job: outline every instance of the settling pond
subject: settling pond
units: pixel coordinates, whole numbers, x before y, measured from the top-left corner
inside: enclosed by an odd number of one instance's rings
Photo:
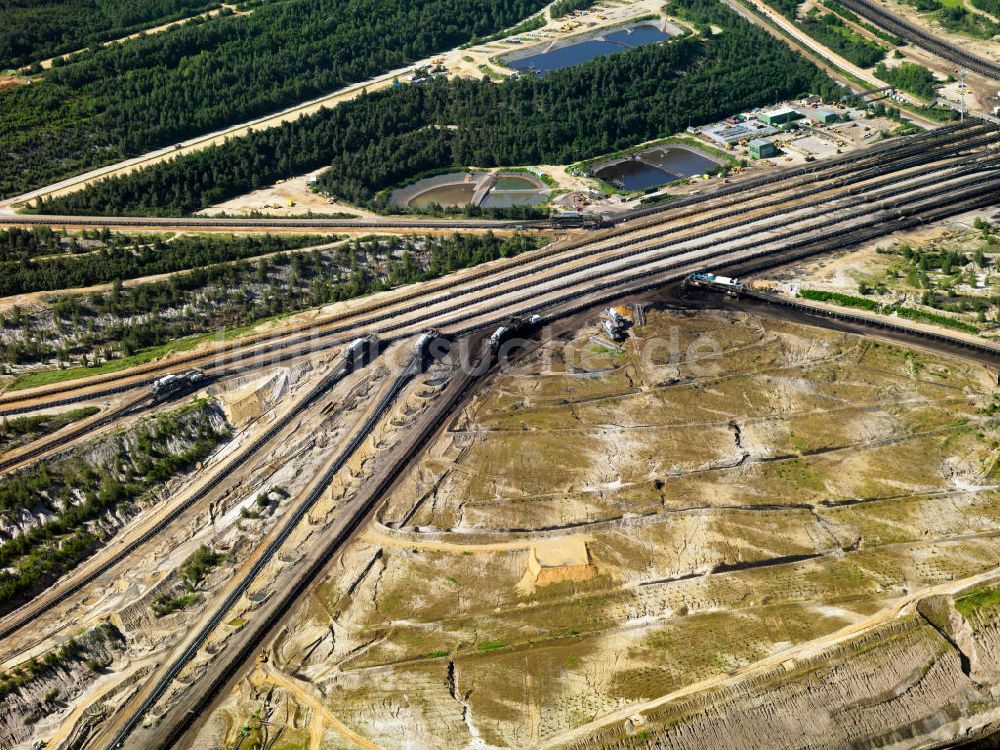
[[[622,158],[595,165],[593,169],[594,175],[608,183],[623,190],[642,190],[704,173],[721,165],[722,161],[689,147],[676,145],[665,145],[656,147]]]
[[[540,74],[583,63],[598,57],[611,55],[641,46],[666,40],[676,35],[676,31],[672,33],[665,31],[650,23],[645,23],[567,44],[553,43],[546,47],[536,47],[514,56],[509,56],[502,60],[503,64],[518,70]]]
[[[548,198],[549,190],[539,178],[530,174],[498,173],[451,173],[423,179],[393,192],[390,200],[395,206],[426,209],[435,204],[445,208],[473,205],[490,208],[535,205],[544,203]]]

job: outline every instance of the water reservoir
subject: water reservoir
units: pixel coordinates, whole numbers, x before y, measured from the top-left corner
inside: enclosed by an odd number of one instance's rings
[[[610,161],[595,166],[594,174],[606,182],[624,190],[643,190],[672,182],[681,179],[704,173],[719,166],[720,162],[698,151],[684,147],[667,145],[651,148],[628,157]]]
[[[541,46],[530,50],[528,54],[517,59],[506,58],[504,64],[515,69],[541,74],[586,62],[597,57],[610,55],[645,45],[669,39],[672,35],[651,24],[641,24],[630,28],[622,29],[596,37],[560,46],[558,42],[543,52]]]
[[[429,189],[419,194],[408,202],[407,206],[424,209],[429,207],[433,204],[437,204],[443,207],[450,207],[463,206],[471,203],[476,189],[476,183],[467,182],[458,184],[446,185]]]
[[[484,207],[504,207],[538,205],[545,202],[548,196],[548,191],[538,179],[525,176],[506,174],[500,174],[480,204]]]

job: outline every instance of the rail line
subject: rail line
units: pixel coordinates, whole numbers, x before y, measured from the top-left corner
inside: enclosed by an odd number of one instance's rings
[[[594,260],[573,272],[582,278],[570,280],[563,272],[547,278],[524,281],[502,291],[502,295],[511,295],[548,282],[547,288],[538,294],[549,295],[560,289],[573,289],[583,284],[590,290],[597,288],[591,281],[591,277],[624,270],[632,266],[654,264],[675,256],[686,255],[709,249],[720,241],[709,239],[719,233],[766,221],[766,218],[754,217],[727,227],[704,231],[684,237],[680,242],[643,248],[639,253],[636,241],[621,242],[604,249],[603,254],[624,248],[624,251]],[[472,287],[460,289],[406,308],[396,308],[352,323],[338,332],[356,332],[359,326],[368,326],[391,319],[394,324],[376,329],[379,334],[399,332],[447,315],[450,322],[456,323],[511,309],[511,302],[502,302],[461,315],[450,315],[463,310],[470,303],[453,301],[480,291],[495,291],[499,285],[521,279],[520,272]],[[816,219],[809,216],[786,217],[777,222],[742,235],[740,239],[744,241],[758,234],[771,233],[766,242],[772,244],[792,239],[805,232],[822,230],[873,212],[870,202],[905,194],[904,204],[920,197],[914,191],[915,185],[898,185],[854,200],[853,204],[864,203],[858,209],[820,227],[802,227],[774,235],[776,229]],[[289,358],[341,345],[343,340],[333,340],[305,350],[294,350],[283,355]],[[981,184],[995,185],[995,176],[991,173],[978,175],[975,180],[963,184],[966,190]],[[932,176],[921,184],[932,184],[937,191],[941,183],[940,177]],[[426,313],[412,319],[399,320],[400,315],[415,311]],[[532,271],[538,273],[546,269],[557,267],[560,263],[549,262]],[[454,302],[450,306],[431,311],[427,307],[449,301]],[[629,264],[622,268],[609,268],[609,264],[629,259]],[[697,261],[709,265],[713,256],[703,254]],[[995,160],[986,160],[979,168],[996,167]],[[691,247],[691,241],[709,238]],[[251,369],[260,365],[250,364],[244,366]],[[640,261],[638,254],[647,256]],[[610,286],[620,283],[617,279]],[[687,243],[688,247],[676,247]],[[732,238],[721,243],[732,242]]]
[[[101,567],[80,576],[71,583],[52,594],[43,594],[0,620],[0,640],[6,638],[34,620],[41,613],[57,605],[122,561],[137,549],[161,533],[186,510],[204,498],[224,481],[240,466],[249,460],[307,408],[351,371],[351,365],[345,359],[306,393],[304,397],[291,409],[280,417],[249,445],[237,453],[216,470],[210,480],[158,521],[155,525],[113,552]]]
[[[656,288],[684,277],[687,273],[698,270],[722,271],[735,266],[741,267],[741,273],[763,270],[814,254],[851,246],[898,231],[909,229],[996,203],[1000,180],[999,176],[990,183],[967,189],[957,190],[917,201],[915,206],[905,207],[906,201],[900,202],[886,210],[896,213],[894,217],[875,216],[866,224],[833,229],[821,239],[807,238],[785,245],[782,249],[760,248],[761,243],[753,243],[750,249],[730,250],[715,257],[705,256],[680,260],[664,266],[643,269],[613,280],[593,284],[585,300],[566,309],[576,312],[625,295]],[[509,310],[507,314],[526,315],[541,312],[549,307],[574,303],[581,298],[580,292],[575,290],[539,304],[531,304]],[[455,337],[481,329],[485,323],[479,322],[448,332]],[[1000,349],[983,342],[984,351],[1000,354]],[[950,201],[941,205],[942,198]]]
[[[296,336],[286,332],[287,341],[257,349],[253,357],[288,349],[293,346],[301,347],[288,354],[271,357],[267,363],[271,365],[311,352],[321,351],[329,345],[316,343],[319,337],[334,334],[349,334],[359,326],[377,323],[399,315],[424,309],[430,305],[479,291],[485,291],[517,279],[527,272],[523,268],[472,287],[464,286],[472,280],[492,276],[510,268],[494,268],[466,278],[452,286],[453,291],[434,297],[419,289],[388,304],[389,311],[358,319],[359,312],[348,315],[345,321],[327,321],[320,325],[326,329],[322,333],[314,332]],[[212,378],[236,375],[261,366],[245,363],[248,353],[224,354],[215,353],[172,361],[171,367],[211,360],[210,369],[239,363],[238,367],[211,374]],[[548,255],[558,255],[556,259],[527,270],[533,273],[558,267],[593,255],[594,251],[584,244],[582,251],[571,253],[564,247],[525,259],[521,265],[533,265]],[[77,396],[69,396],[46,402],[46,406],[64,405],[123,392],[145,385],[146,381],[139,381]],[[621,240],[601,248],[599,252],[621,249],[626,251],[608,260],[617,260],[633,254],[636,243],[670,235],[682,230],[673,228],[654,232],[635,239]],[[747,212],[745,207],[707,218],[712,223],[741,216]],[[970,174],[985,165],[974,162],[966,165],[956,165],[957,174]],[[890,173],[894,170],[888,165],[863,173],[862,178],[871,179],[872,175]],[[925,155],[904,161],[898,167],[907,168],[933,158]],[[684,241],[716,235],[719,228],[685,236]],[[28,406],[0,409],[0,414],[12,414],[35,409]],[[827,199],[818,200],[796,207],[796,210],[827,205]],[[736,222],[731,227],[744,226],[760,221],[760,217],[749,217]],[[844,191],[844,196],[862,196],[870,186]],[[789,203],[787,198],[778,198],[754,209]],[[414,298],[420,301],[407,307],[399,307],[400,302]],[[793,223],[796,218],[773,224],[772,229]],[[831,187],[807,191],[803,194],[830,192]],[[846,178],[837,185],[851,184],[853,180]],[[891,194],[898,194],[910,188],[897,188]],[[338,340],[331,345],[339,345],[342,341]],[[530,283],[518,288],[528,288]]]
[[[109,410],[93,419],[73,427],[68,431],[59,431],[55,433],[48,439],[43,439],[29,444],[28,449],[13,455],[4,454],[0,461],[0,472],[4,472],[12,468],[31,461],[52,449],[57,444],[65,443],[116,421],[129,413],[149,400],[149,394],[143,394],[118,407]]]
[[[964,121],[950,124],[903,139],[876,144],[854,152],[833,157],[822,161],[785,169],[714,189],[711,194],[702,194],[681,198],[662,204],[636,209],[624,215],[627,220],[638,219],[709,200],[776,184],[787,183],[789,179],[804,177],[818,177],[818,173],[844,169],[859,161],[879,161],[903,153],[918,153],[921,146],[927,148],[956,142],[967,136],[962,132],[974,129],[985,133],[991,126],[987,123],[970,117]],[[726,205],[734,205],[734,201]]]
[[[259,645],[270,630],[362,524],[398,475],[398,472],[387,472],[376,485],[365,501],[304,571],[297,573],[292,586],[276,596],[280,598],[255,627],[254,632],[243,637],[236,649],[225,654],[219,668],[210,674],[209,682],[200,688],[202,694],[211,697],[222,688]],[[819,240],[812,238],[793,251],[804,254],[854,243],[871,235],[875,236],[939,218],[993,201],[997,182],[988,185],[949,192],[948,197],[960,197],[954,204],[944,206],[932,205],[927,215],[922,215],[921,208],[929,205],[927,200],[918,201],[908,216],[903,211],[896,219],[860,228],[851,228]],[[229,597],[194,640],[167,668],[109,743],[112,748],[120,748],[144,716],[166,692],[172,682],[240,597]],[[185,734],[191,723],[193,708],[181,717],[173,717],[156,747],[171,747]],[[647,286],[658,286],[664,282],[663,268],[655,271],[644,270],[634,275],[634,279]],[[437,428],[433,426],[419,434],[397,466],[404,466]],[[732,253],[743,263],[774,252],[766,250]],[[669,273],[679,279],[696,261],[679,262]],[[578,294],[565,297],[577,306],[594,304],[591,299],[580,301]],[[317,495],[333,475],[327,472],[312,493]],[[608,281],[605,288],[621,294],[621,282]],[[385,411],[389,402],[383,400],[371,419]],[[438,414],[438,425],[450,411],[450,406]],[[244,593],[251,584],[249,580],[240,583],[239,590]],[[361,443],[355,439],[347,448],[352,451]],[[557,300],[546,302],[545,307],[557,304]],[[766,260],[765,265],[776,261],[773,257]],[[720,265],[732,259],[719,259]]]
[[[710,239],[691,246],[692,236],[682,242],[645,248],[638,256],[634,249],[596,260],[575,272],[581,278],[571,279],[562,274],[542,279],[553,283],[529,298],[529,305],[516,309],[517,300],[525,298],[520,292],[540,284],[537,280],[523,282],[501,293],[506,296],[517,295],[513,301],[496,301],[492,305],[456,315],[469,305],[463,301],[431,312],[425,305],[414,306],[434,317],[419,315],[414,319],[400,320],[376,330],[380,334],[395,332],[400,335],[407,328],[413,333],[421,323],[448,321],[453,325],[468,324],[454,331],[455,335],[464,335],[508,314],[528,314],[583,297],[589,298],[597,291],[607,291],[610,296],[620,295],[629,284],[682,267],[722,266],[744,257],[755,248],[764,247],[755,256],[774,255],[774,245],[782,246],[784,259],[790,250],[816,244],[816,238],[808,235],[794,242],[796,236],[825,231],[827,237],[859,232],[858,226],[836,227],[865,215],[876,236],[886,231],[872,201],[903,195],[901,199],[881,207],[883,211],[899,210],[912,202],[929,202],[911,185],[900,185],[863,197],[864,204],[841,216],[820,226],[802,227],[775,234],[775,226],[765,226],[739,236],[744,245],[721,252],[717,258],[705,252],[722,243]],[[166,528],[176,517],[204,497],[221,482],[222,478],[250,457],[345,372],[337,370],[315,388],[300,404],[218,472],[216,478],[146,533],[113,554],[99,570],[78,579],[54,596],[43,596],[5,619],[0,638],[8,636],[42,612],[62,601]],[[992,171],[963,186],[960,195],[994,196],[1000,179],[1000,174]],[[592,279],[607,275],[606,265],[628,260],[613,272],[626,275],[596,283]],[[448,295],[453,298],[496,286],[497,282]],[[816,220],[809,216],[784,219],[779,226]],[[923,182],[935,185],[934,203],[942,199],[938,193],[939,178],[933,176]],[[402,311],[397,310],[377,316],[378,321],[398,317]],[[699,233],[696,237],[716,236],[720,230]],[[330,341],[323,348],[341,345],[343,341]],[[752,238],[761,234],[771,235],[755,243]],[[663,260],[678,258],[664,267]],[[760,217],[745,224],[764,222]],[[288,356],[300,356],[302,352],[293,352]],[[562,289],[562,295],[551,296]],[[376,322],[374,318],[361,323]]]
[[[805,209],[828,206],[826,199],[796,206],[792,212],[777,221],[758,215],[741,216],[746,210],[731,211],[709,217],[710,224],[735,216],[739,219],[730,225],[688,233],[677,242],[651,247],[641,247],[652,239],[678,233],[678,229],[659,230],[636,239],[621,241],[602,247],[597,258],[590,248],[575,252],[559,251],[557,259],[539,263],[539,258],[532,259],[526,272],[536,274],[585,258],[590,258],[591,262],[573,271],[572,275],[608,267],[613,263],[658,250],[647,262],[658,261],[671,256],[706,249],[719,242],[719,233],[768,221],[769,225],[755,228],[741,239],[764,233],[771,233],[770,241],[789,240],[802,233],[803,227],[774,236],[775,231],[816,218],[801,215]],[[891,176],[885,178],[887,167],[870,169],[861,174],[870,184],[846,189],[835,202],[839,223],[869,211],[870,203],[904,194],[912,196],[922,187],[939,188],[943,182],[969,175],[963,186],[971,187],[994,179],[987,169],[1000,166],[1000,157],[987,154],[962,162],[949,162],[908,175],[902,182]],[[481,291],[494,291],[501,285],[516,282],[515,286],[503,290],[503,294],[529,290],[547,279],[520,281],[526,273],[522,269],[470,287],[464,285],[444,294],[428,295],[418,303],[404,307],[396,306],[379,314],[327,329],[325,336],[350,333],[358,328],[392,320],[394,324],[377,329],[378,334],[388,334],[420,324],[421,318],[400,321],[400,316],[413,312],[428,313],[428,307],[459,299]],[[60,444],[89,432],[128,411],[134,405],[131,401],[127,408],[119,409],[95,423],[83,424],[71,433],[56,435],[36,445],[29,453],[17,455],[0,462],[0,470],[20,465]],[[306,339],[283,342],[280,347],[300,346],[268,359],[266,366],[343,345],[343,339],[320,341],[311,335]],[[238,363],[237,367],[209,374],[209,381],[262,367],[260,363],[246,361],[246,356],[241,354],[217,359],[213,366]],[[434,317],[460,312],[467,303],[459,303],[434,311]],[[844,215],[845,209],[861,205],[860,209]],[[561,275],[564,288],[574,284]],[[837,184],[851,184],[854,180],[849,177]],[[463,315],[450,317],[452,322],[463,320]],[[874,182],[869,179],[876,174],[884,176]],[[131,386],[119,386],[115,390],[128,390]],[[503,309],[506,303],[490,309]],[[828,192],[829,188],[821,187],[820,192]],[[692,245],[694,240],[708,240]],[[905,166],[916,162],[907,159]],[[277,347],[269,347],[263,351],[272,351]]]
[[[330,482],[362,444],[416,372],[416,360],[412,358],[358,429],[321,476],[307,495],[256,559],[243,577],[224,599],[208,622],[204,623],[181,654],[175,658],[147,696],[107,745],[111,748],[118,748],[133,731],[142,717],[163,695],[170,683],[191,660],[211,634],[221,623],[228,611],[240,600],[257,576],[271,560],[296,527],[324,493]],[[289,592],[297,598],[298,591]]]
[[[1000,81],[1000,65],[970,53],[953,44],[931,34],[906,20],[902,19],[869,0],[838,0],[846,7],[901,38],[913,43],[929,52],[995,81]]]
[[[831,224],[844,223],[865,214],[869,221],[860,227],[851,225],[827,232],[821,242],[813,235],[787,245],[778,253],[772,246],[799,234],[820,232],[822,226],[796,230],[714,256],[702,254],[696,257],[691,255],[711,248],[712,242],[678,251],[675,247],[670,253],[683,256],[664,266],[660,262],[671,255],[659,252],[670,245],[645,249],[646,253],[655,252],[654,258],[634,259],[619,272],[623,275],[594,284],[587,281],[594,278],[594,269],[609,262],[606,258],[580,270],[586,276],[578,281],[568,282],[562,277],[559,285],[547,289],[525,307],[513,308],[511,303],[501,303],[467,314],[465,319],[481,318],[454,333],[460,335],[481,328],[500,314],[525,313],[580,299],[582,294],[588,295],[586,303],[591,305],[594,292],[613,296],[650,285],[655,286],[695,268],[717,266],[757,259],[770,263],[787,261],[790,252],[809,253],[831,246],[822,243],[833,241],[838,244],[850,243],[867,236],[879,236],[898,227],[908,226],[994,201],[1000,177],[990,171],[976,183],[936,194],[928,198],[913,192],[912,186],[900,186],[877,192],[885,205],[877,206],[883,212],[896,212],[899,218],[891,222],[868,204]],[[116,560],[132,551],[133,547],[115,552]],[[233,460],[227,467],[246,460],[250,453]],[[552,298],[551,291],[561,288],[566,291]],[[952,201],[951,205],[940,207],[941,200]],[[766,227],[759,232],[773,232],[775,227]],[[438,310],[435,315],[446,315],[450,310]],[[406,321],[398,326],[414,325],[414,321]],[[460,322],[464,316],[455,316],[451,321]],[[162,530],[170,520],[165,520],[158,530]],[[618,258],[635,255],[629,251]],[[516,288],[504,293],[511,294],[520,290]],[[809,217],[787,221],[807,221]],[[63,598],[73,592],[65,590]]]
[[[368,218],[352,219],[288,219],[183,217],[95,216],[79,216],[32,214],[0,214],[0,225],[42,225],[150,227],[176,228],[185,227],[224,228],[240,229],[253,228],[256,232],[271,229],[298,228],[333,229],[405,229],[424,230],[447,229],[512,229],[516,227],[533,228],[550,228],[548,221],[537,220],[423,219],[372,219]]]
[[[959,347],[972,351],[1000,356],[1000,347],[986,342],[978,342],[934,331],[915,328],[897,323],[884,317],[876,318],[859,315],[846,311],[804,304],[778,295],[752,290],[748,290],[739,295],[755,300],[799,311],[807,314],[849,322],[909,336],[916,336],[932,341]]]
[[[989,144],[997,139],[998,132],[988,126],[966,125],[962,128],[955,128],[927,143],[923,139],[898,145],[894,150],[898,155],[913,154],[902,159],[872,166],[852,177],[849,172],[850,166],[840,169],[835,173],[844,175],[834,184],[796,191],[796,198],[827,192],[852,183],[933,161],[950,152],[935,150],[934,146],[952,144],[959,152]],[[209,361],[216,367],[298,344],[304,340],[310,330],[326,329],[323,336],[331,332],[345,332],[345,328],[330,328],[345,319],[355,318],[363,312],[358,310],[342,318],[308,324],[296,329],[273,332],[252,337],[231,348],[171,359],[165,364],[145,366],[129,371],[133,377],[147,372],[152,374],[194,363]],[[559,263],[575,260],[588,253],[587,248],[597,243],[631,235],[647,226],[669,221],[675,221],[697,214],[699,210],[678,212],[671,210],[670,215],[657,222],[635,227],[629,226],[592,238],[525,255],[502,267],[493,267],[471,276],[467,274],[460,279],[438,285],[436,289],[455,287],[476,278],[484,278],[525,265],[530,265],[545,257],[560,256]],[[9,395],[0,400],[0,414],[15,414],[33,410],[38,406],[11,407],[7,404],[34,402],[58,394],[60,398],[45,401],[45,406],[57,406],[119,393],[146,384],[145,380],[122,384],[123,373],[116,373],[73,386],[71,390],[95,387],[103,382],[117,382],[117,386],[76,396],[66,396],[67,386]],[[726,206],[737,205],[734,210],[708,218],[714,222],[746,213],[746,203],[738,199],[705,209],[715,211]],[[290,339],[280,344],[260,349],[255,352],[226,356],[226,352],[249,347],[278,338]],[[954,146],[954,141],[962,138],[959,131],[971,129],[986,133],[970,142]],[[426,298],[427,291],[416,290],[385,304],[395,306],[407,300]],[[789,197],[777,197],[753,207],[757,210],[789,202]],[[825,173],[809,176],[809,183],[815,183],[826,178]],[[659,231],[655,236],[662,236],[679,231],[675,228]],[[583,253],[567,254],[572,248],[584,248]],[[635,240],[627,240],[618,246],[631,245]],[[377,310],[381,305],[375,305],[370,309]],[[884,158],[880,153],[875,160]],[[290,337],[301,336],[296,340]]]

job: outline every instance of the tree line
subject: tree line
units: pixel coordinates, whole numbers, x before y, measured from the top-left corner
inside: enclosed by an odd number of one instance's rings
[[[851,29],[838,17],[832,13],[820,13],[815,7],[797,25],[813,38],[830,49],[861,68],[868,68],[875,65],[885,57],[887,49],[881,45],[865,38]]]
[[[307,235],[277,236],[268,235],[216,236],[183,236],[173,237],[114,234],[108,233],[105,246],[84,255],[58,255],[41,258],[35,256],[62,252],[60,239],[72,244],[76,238],[65,238],[47,228],[29,231],[14,229],[0,232],[0,296],[87,286],[188,269],[308,246],[336,238]]]
[[[285,178],[329,165],[319,182],[325,191],[358,204],[369,204],[378,192],[428,170],[467,165],[486,167],[517,164],[568,163],[606,153],[745,110],[811,92],[838,99],[842,90],[817,68],[782,43],[713,0],[674,0],[670,8],[707,29],[711,25],[723,27],[722,34],[676,39],[663,45],[650,45],[536,77],[525,76],[495,84],[487,80],[437,79],[420,86],[405,86],[375,92],[314,115],[114,179],[104,180],[78,192],[42,202],[40,210],[50,213],[184,214]]]
[[[25,66],[50,57],[76,51],[105,41],[123,37],[148,27],[180,19],[217,6],[221,3],[202,0],[0,0],[0,69]]]
[[[31,86],[16,86],[0,91],[0,151],[8,155],[0,164],[0,195],[13,194],[67,175],[275,111],[373,76],[510,25],[542,8],[544,0],[289,0],[255,6],[253,13],[195,20],[170,31],[95,50],[43,73]]]
[[[454,235],[446,237],[388,237],[354,241],[332,248],[279,253],[265,257],[202,267],[161,280],[126,288],[116,283],[107,292],[67,293],[53,300],[49,311],[24,312],[17,309],[3,319],[7,342],[0,350],[0,362],[21,365],[55,360],[62,364],[95,364],[195,335],[233,326],[243,326],[267,318],[431,278],[499,258],[510,257],[539,246],[546,240],[529,234],[501,238],[489,233],[482,235]]]

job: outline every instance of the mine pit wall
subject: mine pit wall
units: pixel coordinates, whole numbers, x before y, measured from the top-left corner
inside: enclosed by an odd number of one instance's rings
[[[877,627],[865,635],[803,661],[788,662],[689,699],[672,703],[564,747],[574,750],[702,750],[709,747],[784,750],[832,750],[845,747],[948,746],[971,729],[974,734],[1000,718],[992,691],[1000,691],[1000,612],[977,613],[962,628],[963,650],[974,647],[980,686],[964,672],[960,653],[932,625],[915,613]]]
[[[138,599],[117,612],[112,617],[113,623],[121,630],[127,632],[148,628],[151,623],[152,603],[160,594],[165,592],[177,582],[178,578],[176,569],[171,571],[154,585]]]
[[[98,674],[86,663],[97,664],[98,668],[110,665],[120,656],[124,643],[116,637],[106,638],[95,637],[94,630],[76,638],[84,647],[84,655],[78,660],[70,660],[61,665],[48,669],[36,678],[30,679],[22,686],[11,691],[0,699],[0,750],[10,750],[38,735],[45,736],[38,725],[47,724],[47,717],[63,710],[66,704],[82,694]],[[46,702],[46,696],[51,695],[53,691],[58,691],[56,698]],[[35,717],[38,721],[32,721],[27,717]]]

